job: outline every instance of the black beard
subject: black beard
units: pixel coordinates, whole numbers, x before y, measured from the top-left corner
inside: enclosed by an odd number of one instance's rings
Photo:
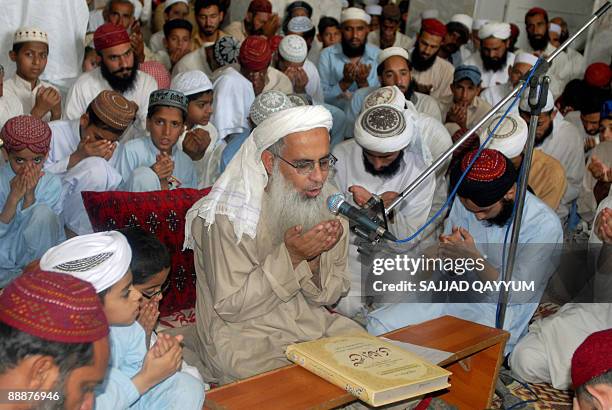
[[[387,179],[392,177],[398,173],[401,166],[401,162],[403,158],[403,151],[401,151],[395,160],[394,160],[388,165],[379,170],[375,169],[373,165],[369,161],[366,156],[365,151],[362,151],[362,156],[365,169],[368,173],[374,176],[382,177],[383,179]]]
[[[405,93],[404,91],[404,96],[407,101],[411,101],[413,94],[414,96],[415,88],[415,83],[412,81],[411,81],[406,91]]]
[[[113,90],[118,92],[122,94],[126,92],[130,91],[134,89],[136,84],[136,78],[138,71],[138,63],[136,60],[131,70],[130,76],[126,78],[121,78],[116,76],[110,72],[104,63],[100,64],[101,69],[101,73],[103,77],[109,84]]]
[[[545,50],[549,42],[548,36],[547,35],[540,37],[533,37],[528,34],[528,41],[533,50],[537,51],[541,51]]]
[[[415,47],[411,54],[411,64],[413,68],[417,71],[421,72],[426,71],[432,67],[436,59],[437,53],[430,58],[426,60],[422,57],[417,47]]]
[[[514,205],[514,200],[502,199],[502,208],[497,216],[488,219],[483,222],[488,226],[492,226],[505,227],[509,221],[512,216],[513,209]]]
[[[502,70],[505,66],[507,62],[508,50],[504,52],[503,56],[498,59],[496,59],[486,56],[483,52],[482,47],[480,51],[483,64],[483,66],[486,71],[491,71],[496,72]]]
[[[553,130],[553,124],[551,123],[549,127],[545,132],[541,138],[536,138],[535,142],[535,146],[537,147],[541,146],[546,139],[552,134]]]
[[[361,45],[357,47],[353,47],[350,43],[344,40],[344,37],[341,42],[342,49],[345,56],[349,58],[360,57],[364,54],[366,46],[365,42]]]
[[[449,58],[460,49],[460,45],[455,43],[450,43],[448,44],[442,46],[442,47],[448,55],[448,59]]]

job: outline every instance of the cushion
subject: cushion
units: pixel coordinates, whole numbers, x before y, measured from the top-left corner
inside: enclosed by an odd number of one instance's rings
[[[192,250],[183,251],[185,214],[197,200],[208,194],[210,188],[201,190],[182,188],[181,189],[145,192],[122,192],[118,191],[108,192],[82,192],[83,201],[93,228],[95,232],[119,229],[131,226],[139,226],[156,235],[158,239],[168,247],[171,257],[171,270],[169,276],[170,285],[159,306],[161,316],[168,315],[179,310],[193,308],[196,300],[196,277]]]

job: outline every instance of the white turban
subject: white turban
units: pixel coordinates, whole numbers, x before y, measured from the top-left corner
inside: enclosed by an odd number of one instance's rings
[[[472,26],[472,30],[479,30],[490,21],[486,19],[475,19],[473,22]]]
[[[191,70],[193,71],[188,71],[177,74],[172,80],[170,88],[173,90],[181,92],[187,96],[207,91],[213,90],[213,86],[209,78],[200,70]]]
[[[428,10],[424,10],[421,14],[421,18],[422,20],[429,19],[437,19],[439,16],[439,11],[436,9],[426,9]]]
[[[329,131],[332,125],[332,117],[329,111],[321,105],[290,108],[273,114],[256,127],[240,148],[223,173],[215,183],[208,195],[195,203],[186,215],[185,236],[185,247],[192,248],[191,226],[195,217],[201,217],[209,227],[214,223],[217,214],[226,215],[232,224],[238,243],[244,234],[250,237],[255,238],[262,205],[262,197],[268,181],[268,176],[261,159],[262,152],[281,139],[292,133],[311,130],[317,128],[325,128]]]
[[[453,22],[462,24],[463,25],[470,31],[472,27],[473,21],[472,17],[468,15],[464,14],[456,14],[454,15],[453,15],[449,21],[449,22]]]
[[[341,24],[349,20],[360,20],[365,21],[368,26],[371,22],[371,17],[362,9],[354,7],[350,7],[342,11],[341,16]]]
[[[520,63],[527,64],[533,67],[536,63],[538,59],[538,57],[534,55],[529,53],[522,52],[516,55],[516,56],[513,64],[518,64]]]
[[[394,56],[398,56],[402,57],[408,61],[410,61],[409,55],[406,49],[402,47],[389,47],[380,51],[378,55],[378,65],[382,64],[387,58]]]
[[[529,112],[531,111],[528,101],[529,97],[529,93],[527,89],[522,93],[519,105],[519,110]],[[547,113],[551,111],[555,108],[554,103],[554,98],[550,89],[548,90],[547,100],[545,106],[542,110],[543,113]]]
[[[549,31],[552,32],[559,34],[561,34],[562,29],[561,26],[555,23],[550,23],[549,26]]]
[[[281,41],[278,49],[279,53],[283,59],[289,62],[296,63],[303,63],[307,56],[308,51],[306,42],[301,36],[292,34],[284,37]]]
[[[496,22],[489,22],[480,29],[478,34],[480,39],[483,40],[492,37],[503,40],[507,40],[511,35],[511,29],[510,24],[506,23]]]
[[[405,96],[397,86],[387,86],[379,88],[367,95],[362,104],[362,112],[374,106],[383,104],[392,105],[402,110],[406,108],[406,103]]]
[[[416,130],[414,120],[409,111],[401,109],[396,106],[389,104],[381,104],[369,108],[361,113],[357,119],[354,130],[354,136],[357,143],[366,150],[383,153],[395,152],[404,149],[413,141]]]
[[[487,148],[499,151],[507,157],[511,159],[520,155],[523,151],[528,135],[528,127],[526,122],[516,113],[509,113],[499,125],[486,147]],[[489,122],[486,131],[479,136],[481,145],[483,144],[504,114],[497,114]]]
[[[166,0],[163,4],[164,10],[166,10],[173,5],[177,3],[182,3],[188,6],[189,6],[189,4],[188,0]]]
[[[371,15],[380,16],[382,13],[382,8],[381,6],[376,4],[377,5],[370,5],[366,6],[365,10],[367,14]]]
[[[92,284],[98,294],[118,282],[127,272],[130,266],[132,255],[131,247],[124,235],[115,231],[109,231],[85,235],[77,236],[49,249],[40,260],[40,266],[42,270],[68,274]]]
[[[274,90],[267,90],[256,97],[250,109],[249,116],[255,125],[259,125],[261,123],[271,115],[277,112],[290,108],[294,106],[289,97],[280,91]]]

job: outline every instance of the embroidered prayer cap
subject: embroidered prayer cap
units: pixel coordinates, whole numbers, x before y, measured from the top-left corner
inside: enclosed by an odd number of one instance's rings
[[[281,41],[279,47],[279,53],[281,57],[285,60],[289,62],[296,63],[303,63],[307,56],[308,51],[306,41],[300,36],[291,34],[284,37]]]
[[[383,104],[393,105],[394,106],[401,110],[405,109],[406,103],[405,96],[397,86],[385,86],[377,89],[367,95],[362,104],[362,112],[372,107]]]
[[[561,34],[562,29],[560,25],[554,23],[550,23],[549,26],[549,32],[558,33],[556,34]]]
[[[286,109],[294,107],[294,105],[291,101],[288,96],[281,92],[276,90],[269,90],[262,93],[256,97],[250,109],[249,116],[255,125],[258,125],[272,114]]]
[[[540,7],[533,7],[527,11],[525,18],[527,18],[527,16],[537,15],[539,14],[544,16],[547,21],[548,19],[548,15],[546,10]]]
[[[321,105],[288,108],[272,114],[255,128],[242,145],[223,173],[214,184],[210,193],[195,204],[187,213],[185,227],[185,247],[189,248],[193,246],[193,239],[191,235],[191,228],[194,218],[201,217],[208,228],[215,222],[216,215],[226,215],[233,227],[237,244],[245,234],[251,238],[255,238],[262,206],[263,192],[269,179],[261,158],[262,152],[281,139],[290,134],[324,127],[328,132],[332,125],[332,117],[329,111]]]
[[[391,3],[386,5],[385,5],[382,10],[381,18],[384,20],[390,20],[396,22],[402,21],[401,20],[401,11],[398,5]]]
[[[381,16],[382,12],[382,6],[381,6],[377,4],[373,5],[369,5],[365,7],[365,12],[371,16]]]
[[[430,18],[431,19],[426,19],[422,21],[421,32],[425,32],[432,35],[437,36],[443,37],[447,34],[447,29],[445,25],[441,21],[436,19]]]
[[[523,92],[520,99],[519,108],[520,111],[531,112],[531,108],[529,106],[529,92]],[[547,113],[551,111],[555,108],[554,102],[554,98],[550,89],[548,91],[546,104],[542,110],[543,113]]]
[[[369,25],[371,22],[371,17],[362,9],[355,7],[350,7],[343,10],[341,14],[341,24],[347,21],[352,20],[360,20],[365,22]]]
[[[23,150],[27,148],[35,154],[47,154],[50,148],[51,134],[51,130],[47,123],[34,116],[28,115],[22,115],[11,118],[7,121],[0,132],[0,139],[3,140],[3,147],[9,152],[14,152]]]
[[[354,133],[355,141],[364,149],[381,153],[387,153],[399,151],[405,148],[413,141],[416,130],[414,120],[407,110],[403,110],[391,104],[379,104],[371,107],[362,112],[357,119],[355,124]]]
[[[149,101],[149,110],[153,107],[157,106],[161,106],[172,107],[177,108],[181,110],[185,113],[187,113],[188,103],[188,99],[182,92],[170,89],[162,89],[154,91],[150,94]]]
[[[314,25],[311,20],[311,19],[305,16],[297,16],[290,19],[287,25],[287,31],[293,33],[304,33],[309,31],[313,29]]]
[[[538,57],[534,55],[529,53],[522,52],[518,54],[517,54],[514,61],[514,64],[520,64],[518,63],[527,64],[533,67],[536,63],[538,59]]]
[[[313,105],[310,96],[306,94],[299,94],[294,93],[287,95],[287,96],[294,106],[298,107],[299,106],[304,106]]]
[[[91,343],[103,338],[108,335],[109,331],[108,323],[100,300],[91,284],[78,278],[61,273],[49,272],[37,268],[23,273],[11,282],[0,295],[0,321],[15,329],[47,341],[63,343]]]
[[[240,44],[237,40],[230,36],[225,36],[220,38],[214,43],[213,50],[213,56],[218,65],[222,67],[226,65],[237,63],[240,50]]]
[[[586,338],[582,344],[580,344],[573,354],[571,362],[571,374],[573,387],[576,389],[596,377],[603,375],[612,369],[612,329],[608,329],[593,333]]]
[[[458,196],[469,199],[475,204],[480,207],[488,207],[501,200],[517,180],[517,172],[510,160],[498,151],[490,149],[483,149],[480,156],[478,157],[461,183],[457,191]],[[467,152],[464,156],[455,166],[451,172],[451,186],[455,186],[461,176],[477,153],[477,150]]]
[[[584,79],[587,84],[594,87],[601,88],[605,87],[609,85],[612,78],[612,71],[608,65],[601,62],[597,62],[589,65],[585,72]]]
[[[126,29],[121,26],[110,23],[105,23],[96,29],[94,33],[94,46],[97,52],[108,48],[116,46],[121,44],[130,43],[130,39]]]
[[[192,70],[177,74],[173,79],[170,88],[180,92],[187,96],[213,90],[212,84],[208,77],[200,70]]]
[[[248,36],[242,43],[239,54],[239,61],[242,66],[252,71],[261,71],[267,69],[272,59],[272,51],[268,39],[263,36]]]
[[[435,9],[425,9],[421,14],[421,20],[431,19],[435,19],[439,18],[439,10]]]
[[[130,266],[132,255],[131,249],[127,240],[121,233],[114,231],[106,231],[92,234],[77,236],[49,249],[40,260],[40,266],[42,270],[67,274],[91,283],[98,294],[110,287],[120,280],[127,272]]]
[[[175,4],[180,3],[182,3],[188,6],[189,6],[189,4],[188,0],[166,0],[163,5],[165,13],[166,12],[168,12],[168,9]]]
[[[473,18],[468,15],[464,14],[456,14],[451,17],[452,18],[448,21],[461,24],[467,28],[468,32],[472,30],[471,29],[473,24]]]
[[[475,85],[479,85],[481,82],[481,73],[477,66],[471,65],[461,65],[456,68],[454,73],[453,82],[456,83],[462,80],[467,79],[471,81]]]
[[[486,147],[487,148],[499,151],[507,157],[511,159],[518,156],[522,153],[528,137],[528,127],[526,122],[516,113],[509,113],[499,125],[493,135]],[[497,114],[489,122],[485,132],[479,134],[481,146],[483,144],[503,116],[503,114]]]
[[[48,45],[48,34],[44,31],[38,28],[32,27],[21,27],[15,31],[13,39],[13,44],[16,44],[28,42],[41,42]]]
[[[488,19],[475,19],[473,22],[472,26],[472,30],[479,30],[485,25],[490,22],[489,21]]]
[[[508,23],[496,22],[489,22],[480,29],[478,34],[480,39],[483,40],[491,37],[503,40],[510,38],[511,32],[510,26]]]
[[[291,16],[292,12],[297,9],[301,8],[304,9],[309,17],[312,16],[313,10],[312,6],[305,1],[301,1],[300,0],[292,2],[287,6],[286,11],[286,15]]]
[[[399,56],[410,62],[410,58],[407,50],[402,47],[389,47],[380,51],[378,55],[378,63],[379,65],[389,58],[393,56]]]
[[[248,8],[248,12],[255,13],[259,12],[268,13],[272,13],[272,4],[267,0],[252,0]]]
[[[119,131],[125,131],[133,122],[139,107],[136,103],[127,99],[118,92],[111,90],[103,90],[98,95],[90,104],[92,110],[98,118],[108,126]]]
[[[171,81],[171,76],[169,72],[166,68],[161,62],[157,61],[146,61],[139,64],[138,69],[143,72],[147,73],[155,79],[159,89],[169,88]]]

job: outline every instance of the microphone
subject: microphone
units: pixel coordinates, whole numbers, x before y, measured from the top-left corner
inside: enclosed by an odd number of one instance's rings
[[[328,197],[327,202],[329,210],[335,215],[340,214],[346,217],[358,225],[370,231],[376,232],[376,234],[390,241],[397,241],[397,238],[380,225],[373,221],[362,211],[346,202],[344,195],[340,193],[337,193]]]

